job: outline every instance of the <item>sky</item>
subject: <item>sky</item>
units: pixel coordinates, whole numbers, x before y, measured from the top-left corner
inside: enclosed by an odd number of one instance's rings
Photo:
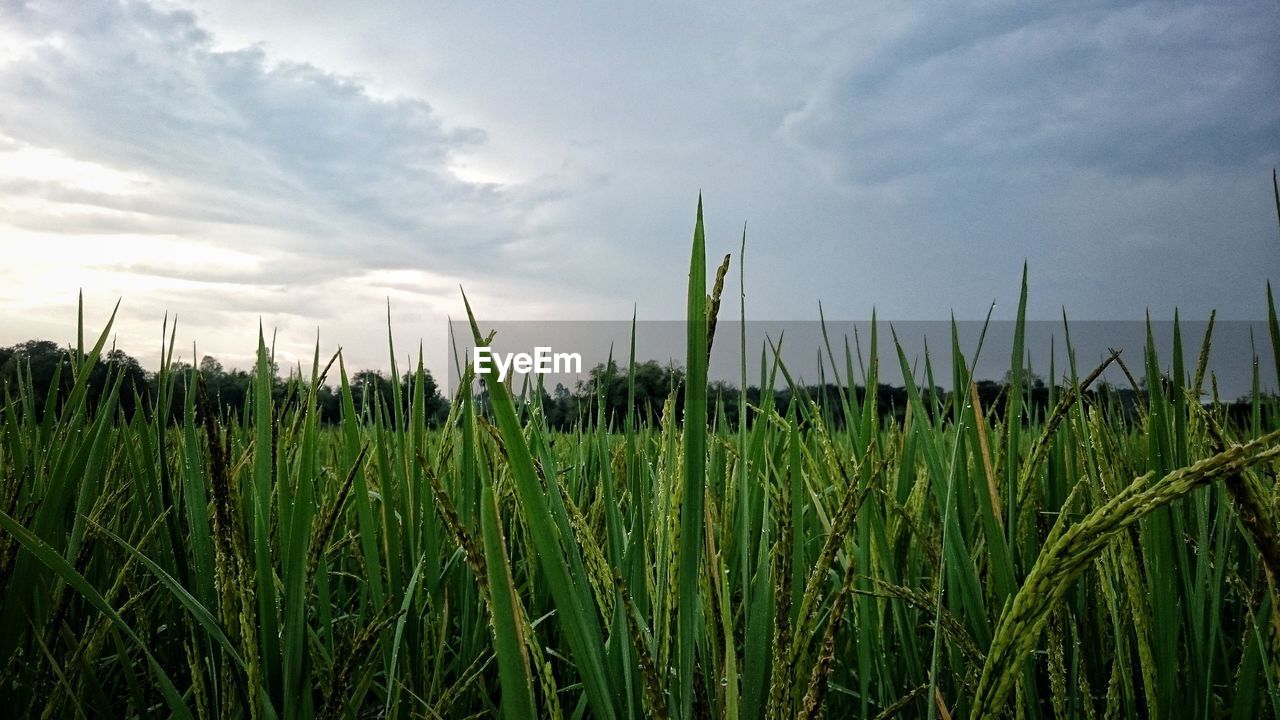
[[[177,318],[178,354],[244,366],[253,354],[261,322],[285,364],[342,347],[347,367],[386,367],[388,307],[400,360],[424,345],[428,367],[444,363],[447,318],[463,316],[462,288],[481,319],[517,320],[677,319],[683,317],[690,243],[699,193],[703,198],[710,260],[734,254],[726,295],[737,299],[739,247],[745,229],[746,314],[769,321],[831,318],[934,319],[1014,315],[1024,261],[1029,268],[1030,317],[1105,320],[1182,317],[1251,320],[1265,316],[1265,283],[1280,270],[1280,242],[1270,173],[1280,162],[1280,5],[1273,0],[1222,2],[603,3],[495,3],[191,0],[0,0],[0,346],[38,337],[64,342],[74,338],[77,295],[83,291],[89,331],[102,327],[119,299],[112,341],[154,368],[166,318]]]

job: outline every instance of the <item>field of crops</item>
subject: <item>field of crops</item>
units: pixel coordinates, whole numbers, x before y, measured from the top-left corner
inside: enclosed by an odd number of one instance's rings
[[[631,414],[612,427],[579,426],[572,432],[549,432],[536,405],[483,377],[490,394],[483,410],[468,392],[453,401],[445,428],[430,431],[424,421],[421,365],[403,404],[358,403],[341,359],[316,356],[310,373],[291,378],[284,398],[272,398],[272,356],[260,340],[256,374],[244,417],[218,417],[196,371],[160,368],[158,408],[129,417],[118,411],[120,384],[93,408],[86,402],[86,379],[110,336],[110,325],[72,356],[69,392],[35,398],[27,383],[8,386],[0,419],[0,716],[53,718],[1274,718],[1280,708],[1280,431],[1273,401],[1255,376],[1250,418],[1230,417],[1213,396],[1203,358],[1158,350],[1125,359],[1142,392],[1136,413],[1102,393],[1084,393],[1095,367],[1059,368],[1044,411],[1023,402],[1023,354],[1019,341],[1011,358],[1010,392],[998,409],[976,407],[968,393],[935,394],[931,378],[946,373],[949,388],[972,388],[963,359],[933,368],[907,385],[909,407],[901,420],[876,414],[874,396],[845,393],[840,426],[801,394],[775,407],[768,394],[749,425],[729,422],[707,404],[707,353],[739,339],[714,335],[716,313],[738,310],[709,283],[700,211],[689,272],[685,418],[668,411],[652,426]],[[864,367],[837,349],[828,370],[845,383],[877,388],[876,343],[892,347],[892,336],[871,337],[873,361]],[[322,382],[341,383],[342,422],[328,427],[317,419],[312,396]],[[788,370],[770,362],[765,383],[790,381]],[[1273,304],[1269,350],[1280,347]]]

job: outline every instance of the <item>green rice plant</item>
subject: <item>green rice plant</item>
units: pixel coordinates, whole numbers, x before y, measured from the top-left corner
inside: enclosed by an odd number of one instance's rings
[[[1108,502],[1068,529],[1056,525],[1051,539],[1002,617],[986,661],[971,714],[975,718],[984,717],[1004,704],[1012,687],[1018,664],[1032,649],[1053,608],[1065,593],[1071,580],[1079,576],[1113,536],[1199,487],[1280,456],[1280,429],[1252,442],[1234,447],[1187,467],[1175,470],[1153,483],[1156,473],[1150,472],[1136,479]]]
[[[676,705],[679,716],[687,720],[693,714],[696,637],[703,622],[699,592],[704,515],[706,458],[707,368],[709,350],[708,327],[714,316],[709,314],[707,304],[705,246],[701,198],[699,197],[688,283],[686,376],[684,414],[682,491],[679,503],[680,532],[677,553],[678,600],[677,621],[677,663]]]
[[[570,567],[551,517],[551,508],[536,473],[533,458],[516,415],[509,390],[497,378],[496,368],[483,376],[510,466],[513,483],[527,520],[526,525],[559,612],[561,623],[583,679],[594,712],[598,717],[611,718],[616,715],[613,695],[605,678],[603,638],[598,616],[588,604],[584,591],[588,583],[581,566]],[[477,345],[488,345],[479,330],[468,302],[467,311]]]
[[[1280,703],[1279,407],[1256,367],[1247,406],[1222,404],[1210,366],[1213,315],[1194,366],[1183,357],[1178,316],[1171,353],[1150,333],[1140,359],[1112,353],[1098,368],[1079,367],[1066,314],[1045,398],[1029,386],[1025,269],[1007,383],[995,404],[977,396],[979,348],[961,348],[959,331],[912,359],[893,337],[903,394],[882,387],[876,314],[866,336],[836,337],[823,319],[817,378],[834,389],[814,397],[782,358],[783,336],[759,347],[759,376],[748,378],[746,330],[741,333],[737,421],[708,394],[710,355],[733,342],[715,329],[729,263],[709,272],[705,257],[713,243],[698,203],[689,268],[684,382],[655,408],[637,408],[635,317],[624,371],[628,411],[610,420],[604,386],[568,430],[553,430],[539,386],[514,387],[459,361],[459,387],[441,427],[429,427],[430,381],[422,358],[399,358],[388,327],[389,394],[351,376],[341,351],[277,378],[272,344],[260,327],[245,411],[223,411],[204,372],[180,364],[169,319],[150,396],[136,392],[114,369],[95,391],[112,324],[87,339],[81,306],[75,339],[43,395],[31,366],[18,358],[4,381],[0,423],[0,694],[13,717],[183,718],[702,717],[750,720],[781,717],[1274,718]],[[1280,327],[1268,288],[1266,351],[1280,356]],[[1133,387],[1122,392],[1098,381],[1106,367],[1120,367]],[[319,409],[329,391],[337,398],[337,421],[326,425]],[[475,343],[489,343],[464,299]],[[747,383],[783,392],[748,394]]]

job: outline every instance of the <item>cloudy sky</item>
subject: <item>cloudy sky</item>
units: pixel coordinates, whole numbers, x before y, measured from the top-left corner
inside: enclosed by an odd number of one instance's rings
[[[697,193],[704,194],[710,255],[736,254],[745,223],[748,315],[763,319],[815,319],[820,300],[828,317],[921,319],[982,317],[992,300],[1003,317],[1013,313],[1022,263],[1029,263],[1032,317],[1098,319],[1184,316],[1253,319],[1264,314],[1264,283],[1280,272],[1280,247],[1270,173],[1280,161],[1280,6],[1273,0],[1229,2],[559,3],[150,0],[0,1],[0,345],[40,336],[65,342],[74,335],[76,293],[83,288],[89,325],[100,324],[119,298],[118,345],[153,363],[165,313],[179,316],[179,344],[239,365],[252,351],[260,318],[285,359],[308,355],[317,333],[326,352],[342,346],[350,366],[383,367],[388,299],[401,355],[424,340],[430,365],[443,361],[446,317],[461,315],[460,283],[481,316],[496,319],[597,319],[680,318]]]

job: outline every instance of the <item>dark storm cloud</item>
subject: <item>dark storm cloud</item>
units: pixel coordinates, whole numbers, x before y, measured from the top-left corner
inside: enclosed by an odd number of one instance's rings
[[[814,155],[826,156],[836,177],[848,183],[881,182],[904,176],[963,173],[971,177],[998,176],[1004,172],[1067,165],[1128,177],[1185,173],[1255,161],[1275,152],[1280,130],[1280,107],[1274,96],[1280,84],[1280,48],[1274,41],[1275,3],[1144,3],[948,6],[920,15],[888,46],[868,60],[841,69],[785,121],[784,136]]]

